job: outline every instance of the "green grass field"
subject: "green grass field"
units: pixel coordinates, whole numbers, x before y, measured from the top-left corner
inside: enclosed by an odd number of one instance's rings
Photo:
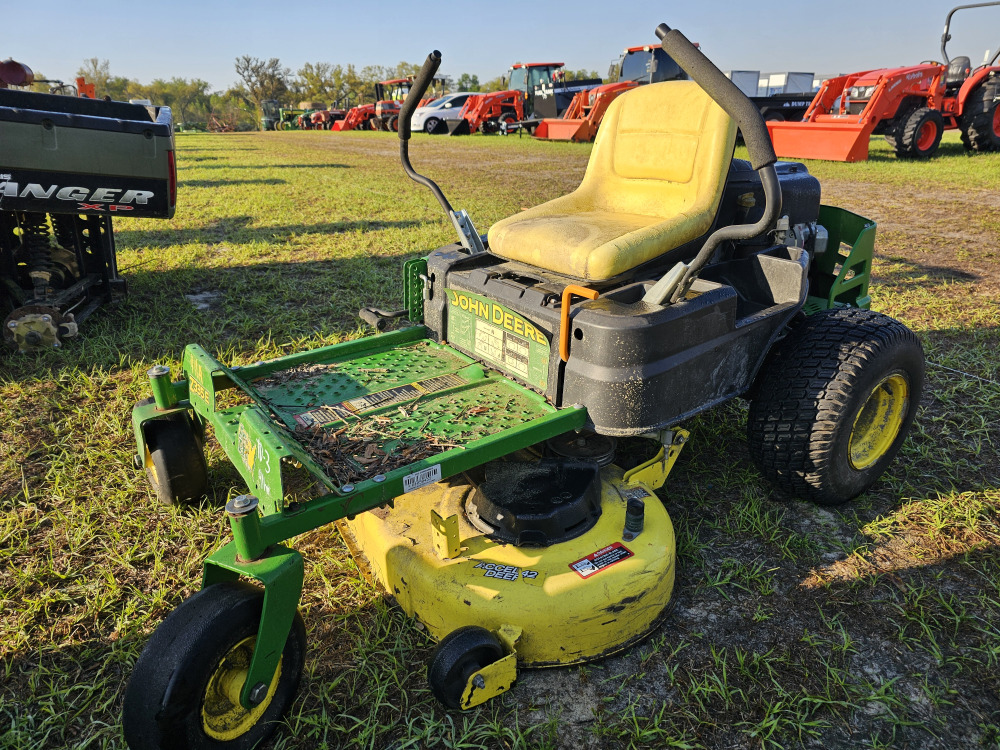
[[[692,438],[661,495],[677,529],[679,564],[673,613],[651,639],[622,655],[585,667],[523,673],[514,690],[470,713],[447,712],[434,701],[423,677],[432,641],[361,577],[335,530],[324,527],[295,540],[307,563],[301,608],[310,638],[303,684],[275,748],[944,748],[1000,746],[1000,270],[1000,153],[969,158],[951,132],[935,160],[903,164],[876,142],[867,164],[810,163],[824,187],[824,200],[878,220],[873,308],[897,317],[919,333],[928,357],[928,383],[915,431],[884,479],[854,503],[832,510],[776,498],[750,464],[744,437],[745,404],[735,402],[691,421]],[[408,182],[397,162],[397,141],[386,133],[291,133],[178,136],[179,210],[172,221],[121,220],[116,224],[120,267],[129,284],[129,300],[84,322],[80,337],[59,351],[0,358],[0,748],[120,748],[120,701],[131,669],[152,629],[199,584],[201,561],[228,537],[221,505],[245,488],[216,443],[208,444],[212,496],[191,509],[159,506],[140,473],[132,469],[131,405],[147,395],[146,369],[158,362],[177,368],[184,345],[195,341],[227,363],[244,363],[365,335],[355,315],[361,306],[401,307],[400,263],[454,238],[431,193]],[[436,179],[457,208],[466,208],[482,232],[497,219],[573,189],[583,174],[590,147],[501,137],[435,138],[419,135],[410,146],[415,167]]]

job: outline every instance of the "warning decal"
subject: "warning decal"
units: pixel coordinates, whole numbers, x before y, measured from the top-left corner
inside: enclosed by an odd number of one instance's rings
[[[592,575],[597,573],[604,569],[633,556],[631,551],[618,541],[614,543],[570,564],[571,569],[583,578],[587,578]]]
[[[337,421],[346,421],[363,413],[395,404],[413,400],[423,395],[467,384],[465,380],[453,373],[432,378],[362,396],[335,404],[320,407],[295,416],[295,421],[303,427],[325,426]]]
[[[530,343],[528,339],[487,323],[481,320],[476,320],[474,351],[492,361],[505,366],[518,375],[528,379],[529,373],[529,361]]]

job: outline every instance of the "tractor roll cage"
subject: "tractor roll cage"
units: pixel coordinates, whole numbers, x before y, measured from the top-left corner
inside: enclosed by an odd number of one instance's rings
[[[951,40],[950,29],[950,25],[952,17],[957,11],[965,9],[994,6],[1000,6],[1000,2],[988,2],[981,3],[961,5],[954,7],[947,15],[943,33],[941,40],[941,52],[943,61],[946,65],[950,64],[950,60],[946,51],[946,43]],[[986,65],[990,66],[994,65],[1000,56],[1000,46],[997,51]]]

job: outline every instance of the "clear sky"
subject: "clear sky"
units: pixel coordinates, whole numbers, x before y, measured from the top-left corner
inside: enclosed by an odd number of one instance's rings
[[[435,47],[443,52],[442,72],[457,78],[463,72],[477,75],[484,81],[500,75],[515,61],[563,61],[571,69],[593,69],[603,75],[624,47],[656,41],[652,31],[660,21],[680,29],[724,70],[799,71],[829,74],[938,59],[944,18],[953,5],[925,0],[842,0],[838,2],[779,0],[734,3],[711,0],[677,3],[631,0],[467,0],[463,2],[378,0],[184,0],[83,3],[60,0],[0,0],[0,59],[11,57],[50,77],[70,81],[85,58],[109,59],[111,72],[147,83],[156,78],[201,78],[220,90],[235,83],[234,58],[245,54],[262,58],[277,57],[294,72],[305,62],[393,66],[400,61],[419,62]],[[964,54],[981,63],[985,49],[1000,46],[1000,6],[958,12],[953,22],[949,55]]]

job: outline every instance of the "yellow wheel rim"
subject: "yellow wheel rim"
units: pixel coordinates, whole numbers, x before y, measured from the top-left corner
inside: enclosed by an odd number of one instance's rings
[[[849,444],[849,457],[852,467],[858,470],[864,469],[876,463],[890,448],[900,432],[909,402],[909,389],[908,382],[904,376],[898,373],[894,373],[883,379],[871,392],[854,421]]]
[[[148,445],[145,446],[144,466],[151,474],[151,476],[155,485],[159,485],[159,480],[155,465],[152,459],[152,455],[149,449]]]
[[[240,703],[240,693],[247,675],[257,636],[251,636],[241,641],[228,652],[218,665],[207,685],[201,711],[203,728],[208,736],[219,741],[231,741],[251,730],[258,722],[268,707],[276,691],[281,672],[280,660],[265,697],[258,705],[247,711]]]

